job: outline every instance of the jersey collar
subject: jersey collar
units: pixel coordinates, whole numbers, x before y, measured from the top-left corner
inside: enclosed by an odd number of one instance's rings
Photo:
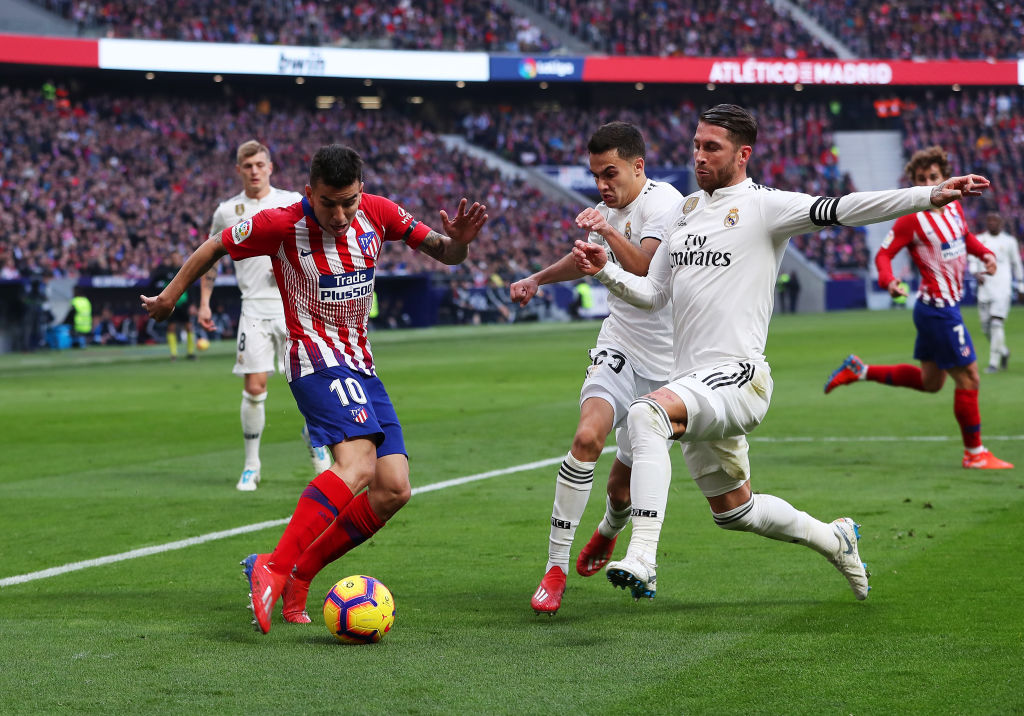
[[[753,183],[752,178],[748,177],[737,184],[715,190],[714,194],[708,194],[708,192],[704,192],[706,202],[711,202],[716,201],[723,197],[728,198],[747,190]]]
[[[307,219],[311,219],[322,232],[324,230],[317,220],[307,197],[304,196],[301,201],[303,212]]]

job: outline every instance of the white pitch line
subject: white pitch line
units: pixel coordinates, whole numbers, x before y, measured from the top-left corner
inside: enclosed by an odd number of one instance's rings
[[[864,442],[936,442],[961,441],[960,435],[951,435],[941,436],[848,436],[826,437],[802,437],[798,436],[778,437],[751,437],[747,439],[751,442],[780,443],[810,443],[814,442],[835,443],[849,442],[853,443]],[[1024,440],[1024,435],[985,435],[983,441],[1017,441]]]
[[[25,574],[0,579],[0,588],[61,575],[71,572],[180,549],[286,524],[290,518],[282,518],[248,525],[198,536],[164,544],[147,547],[88,560],[80,561]],[[556,457],[429,484],[411,489],[412,495],[435,491],[495,477],[559,464],[565,457]],[[614,445],[604,448],[603,453],[615,451]]]
[[[286,524],[289,518],[283,518],[220,531],[168,543],[63,565],[25,574],[0,579],[0,588],[56,576],[75,571],[180,549]],[[826,443],[899,442],[941,442],[960,440],[958,436],[890,436],[786,437],[750,437],[750,442],[775,443],[805,443],[822,442]],[[564,458],[556,457],[425,485],[411,489],[413,495],[435,491],[495,477],[559,464]],[[1013,441],[1024,440],[1024,435],[986,435],[984,439],[988,441]],[[615,451],[614,445],[604,448],[603,453]]]

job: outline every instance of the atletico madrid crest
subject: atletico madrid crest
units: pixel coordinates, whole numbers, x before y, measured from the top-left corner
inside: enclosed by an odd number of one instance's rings
[[[350,411],[352,418],[355,422],[361,424],[365,423],[368,419],[368,415],[365,408],[359,408],[358,410],[354,409]]]
[[[379,237],[374,231],[368,231],[358,236],[357,241],[364,256],[371,259],[375,259],[379,251],[381,244]]]

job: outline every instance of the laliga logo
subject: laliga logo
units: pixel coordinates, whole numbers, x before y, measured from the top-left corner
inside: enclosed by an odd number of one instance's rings
[[[576,69],[576,65],[572,62],[555,59],[538,61],[533,58],[525,58],[519,62],[518,72],[520,77],[524,79],[533,79],[539,76],[553,76],[561,78],[572,75]]]
[[[524,79],[534,79],[537,75],[537,64],[535,60],[531,58],[525,58],[520,62],[518,71],[520,76]]]

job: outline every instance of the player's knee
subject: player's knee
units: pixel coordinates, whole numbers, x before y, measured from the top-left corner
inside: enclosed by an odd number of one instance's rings
[[[649,398],[639,398],[630,404],[627,419],[627,424],[629,432],[634,441],[653,434],[664,440],[668,440],[672,435],[671,423],[665,410],[656,401]]]
[[[724,512],[718,513],[712,511],[712,516],[716,525],[721,528],[726,530],[747,532],[754,531],[755,519],[756,513],[754,509],[756,496],[752,494],[749,500],[742,505],[733,509]]]
[[[369,495],[372,507],[378,516],[386,520],[404,506],[411,499],[411,486],[408,479],[389,478],[391,479],[377,479],[371,482]]]
[[[257,405],[264,402],[267,397],[266,391],[261,392],[257,391],[255,392],[248,390],[243,390],[242,396],[245,401],[254,405]]]
[[[587,425],[581,424],[578,428],[574,437],[572,447],[572,455],[582,462],[596,462],[602,452],[607,435],[600,434],[601,431],[593,428]]]

